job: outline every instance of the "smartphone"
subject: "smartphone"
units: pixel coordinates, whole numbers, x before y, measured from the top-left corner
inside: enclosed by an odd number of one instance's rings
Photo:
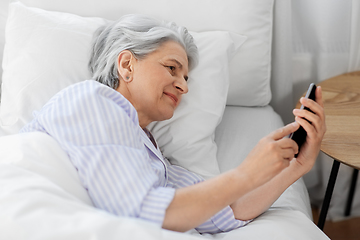
[[[298,145],[299,151],[300,153],[300,149],[303,143],[305,142],[307,134],[303,127],[301,125],[298,130],[290,134],[289,137],[295,141]],[[311,83],[305,96],[305,98],[309,98],[310,99],[315,100],[315,95],[316,85],[313,83]],[[309,111],[312,112],[309,108],[303,106],[303,105],[299,108],[302,109],[304,109]],[[299,155],[297,154],[294,156],[296,157]],[[311,122],[306,119],[310,124]]]

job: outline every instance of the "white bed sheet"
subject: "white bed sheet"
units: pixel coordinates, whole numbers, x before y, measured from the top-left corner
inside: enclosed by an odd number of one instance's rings
[[[11,239],[15,240],[26,239],[65,239],[69,240],[90,239],[181,239],[199,239],[203,238],[222,239],[328,239],[311,221],[306,211],[301,207],[297,209],[295,199],[297,194],[301,194],[296,187],[291,187],[289,192],[279,199],[278,204],[245,227],[228,233],[213,235],[199,235],[195,230],[187,233],[178,233],[161,229],[150,223],[138,219],[118,217],[94,208],[86,192],[81,186],[76,171],[71,164],[66,154],[52,138],[42,133],[27,133],[0,137],[0,213],[0,239]],[[264,109],[265,113],[272,109]]]

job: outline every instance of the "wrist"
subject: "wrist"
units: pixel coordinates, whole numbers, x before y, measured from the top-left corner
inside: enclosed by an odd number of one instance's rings
[[[237,168],[233,169],[234,174],[236,179],[236,182],[239,183],[246,193],[251,191],[255,189],[259,186],[262,184],[259,184],[259,175],[260,173],[257,174],[252,171],[250,171],[248,167],[247,168],[244,164],[240,164]]]
[[[305,174],[308,172],[307,167],[303,165],[294,158],[290,163],[290,165],[286,170],[287,173],[288,171],[288,175],[291,179],[294,182],[298,180],[300,178]]]
[[[298,173],[298,175],[302,175],[300,177],[304,175],[309,172],[312,168],[316,161],[316,157],[315,156],[313,160],[312,158],[305,159],[305,157],[301,155],[299,155],[298,158],[294,159],[293,160],[291,163]]]

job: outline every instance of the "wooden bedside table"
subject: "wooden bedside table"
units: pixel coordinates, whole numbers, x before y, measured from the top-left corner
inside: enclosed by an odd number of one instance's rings
[[[345,215],[349,215],[356,184],[357,175],[360,168],[360,71],[337,76],[324,81],[316,85],[323,87],[322,88],[325,115],[326,119],[327,131],[322,142],[321,151],[334,159],[334,160],[321,211],[318,223],[318,228],[323,229],[332,194],[336,180],[340,164],[342,163],[354,168],[354,171],[351,184],[346,208]]]

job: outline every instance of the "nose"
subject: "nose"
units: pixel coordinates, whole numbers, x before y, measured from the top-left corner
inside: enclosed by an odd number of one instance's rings
[[[180,78],[174,82],[174,87],[182,94],[186,94],[188,91],[188,87],[187,82],[184,78]]]

